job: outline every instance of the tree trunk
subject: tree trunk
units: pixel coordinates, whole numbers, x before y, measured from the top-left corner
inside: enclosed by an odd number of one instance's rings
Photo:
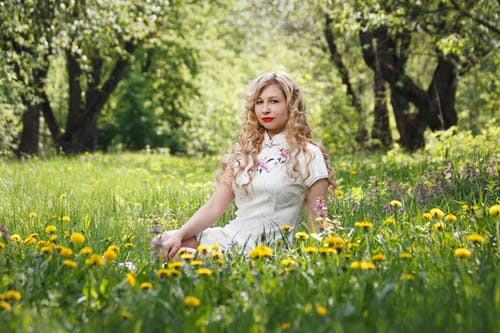
[[[394,113],[397,128],[400,135],[398,142],[401,146],[410,151],[412,151],[425,146],[424,132],[427,126],[420,113],[410,113],[409,108],[409,103],[407,99],[396,91],[391,88],[391,103]]]
[[[19,157],[29,154],[30,155],[38,153],[39,141],[40,114],[40,110],[38,106],[34,105],[30,102],[26,101],[27,108],[22,117],[23,130],[22,130],[20,142],[17,153]]]
[[[389,125],[389,119],[387,107],[386,89],[379,58],[379,44],[384,43],[384,42],[377,39],[372,39],[372,44],[374,51],[374,95],[375,99],[374,114],[374,121],[373,123],[371,137],[379,142],[382,147],[387,147],[391,145],[392,141]]]

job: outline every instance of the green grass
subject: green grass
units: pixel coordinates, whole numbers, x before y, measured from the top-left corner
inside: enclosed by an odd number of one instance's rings
[[[340,191],[328,201],[328,216],[340,225],[333,232],[346,243],[336,253],[327,251],[326,245],[311,235],[307,240],[295,240],[293,249],[277,246],[269,257],[249,258],[235,251],[201,260],[200,266],[194,266],[186,259],[181,267],[164,271],[152,255],[150,244],[153,224],[167,230],[181,225],[211,194],[218,160],[177,158],[157,154],[85,155],[69,158],[59,157],[48,160],[31,159],[24,162],[0,159],[0,225],[6,228],[0,239],[0,332],[287,332],[498,332],[500,293],[498,263],[500,256],[498,245],[500,216],[490,214],[500,202],[499,159],[500,129],[493,126],[474,138],[468,132],[431,138],[425,150],[409,155],[396,148],[387,153],[350,156],[332,156]],[[103,261],[103,266],[88,265],[90,255],[79,253],[86,245],[101,258],[112,244],[120,248],[116,259]],[[73,244],[70,237],[75,232],[85,236],[84,244]],[[185,303],[186,296],[194,296],[201,302],[196,308]],[[133,262],[138,269],[132,274],[118,263]],[[372,227],[365,230],[355,227],[358,221],[371,221]],[[231,207],[218,224],[224,224],[231,218],[235,208]],[[456,249],[468,249],[469,257],[457,257]],[[469,237],[475,234],[484,237],[484,242],[473,242]],[[199,275],[199,267],[210,269],[211,275]],[[73,268],[63,265],[64,260],[72,260],[77,266]],[[399,208],[390,205],[391,200],[399,200],[403,206]],[[58,229],[47,234],[46,226],[54,226]],[[174,272],[181,276],[157,276]],[[384,260],[377,261],[376,254],[383,254]],[[448,214],[457,217],[452,223]],[[307,253],[313,247],[319,252]]]

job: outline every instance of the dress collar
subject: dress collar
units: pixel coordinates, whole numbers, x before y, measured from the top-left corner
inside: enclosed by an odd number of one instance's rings
[[[269,147],[278,146],[282,145],[286,143],[286,138],[285,133],[284,131],[274,135],[271,139],[269,133],[265,130],[264,136],[263,147]]]

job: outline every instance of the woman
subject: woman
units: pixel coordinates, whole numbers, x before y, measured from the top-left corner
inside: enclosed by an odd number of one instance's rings
[[[154,239],[152,245],[161,247],[160,256],[172,258],[181,247],[196,249],[198,245],[210,245],[217,244],[226,249],[236,246],[246,251],[259,244],[272,242],[282,238],[281,226],[288,225],[296,227],[305,205],[308,209],[308,227],[312,229],[314,222],[314,206],[318,199],[325,199],[329,186],[333,185],[333,173],[329,167],[328,158],[324,148],[314,141],[311,129],[306,118],[306,110],[301,90],[294,80],[288,74],[281,72],[272,72],[261,75],[254,81],[247,92],[244,107],[244,119],[240,135],[230,154],[223,158],[215,192],[205,204],[179,229],[165,232]],[[236,217],[223,227],[212,227],[234,200],[237,207]]]

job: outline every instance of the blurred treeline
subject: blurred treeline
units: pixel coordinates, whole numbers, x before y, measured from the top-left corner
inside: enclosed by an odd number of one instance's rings
[[[252,79],[264,72],[278,70],[288,71],[303,87],[316,137],[333,153],[352,153],[362,149],[387,149],[398,143],[410,151],[424,146],[426,133],[455,127],[477,133],[483,126],[498,125],[500,57],[498,52],[500,5],[498,0],[359,0],[303,1],[281,0],[174,1],[154,0],[9,0],[0,2],[0,150],[3,155],[74,153],[99,150],[112,151],[156,149],[182,155],[211,155],[225,153],[238,134],[240,123],[240,107],[246,90]]]

